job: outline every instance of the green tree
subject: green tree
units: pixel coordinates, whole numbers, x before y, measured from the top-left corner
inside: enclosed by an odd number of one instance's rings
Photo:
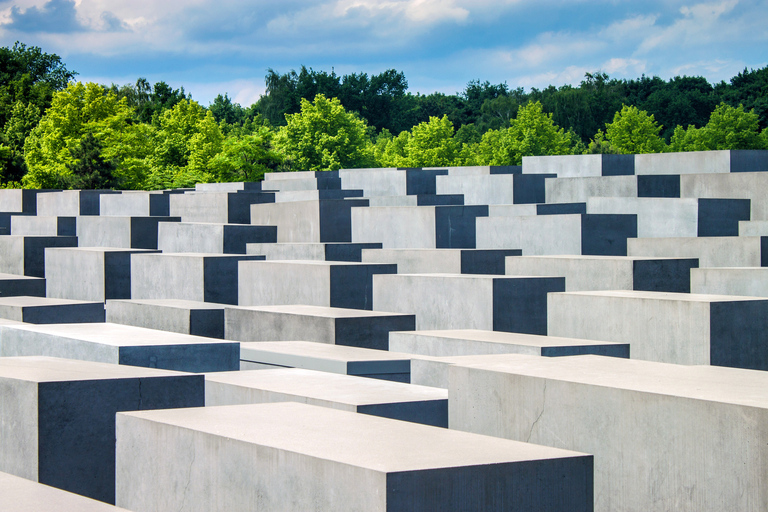
[[[741,149],[768,149],[766,142],[765,129],[761,134],[759,128],[759,116],[752,110],[748,111],[741,105],[735,108],[722,102],[711,114],[708,122],[702,129],[690,125],[685,129],[678,125],[673,135],[671,142],[672,151],[736,150]]]
[[[660,153],[666,150],[666,145],[659,135],[662,128],[655,120],[654,116],[633,106],[623,105],[621,110],[614,115],[613,122],[606,124],[605,138],[615,150],[622,154]]]
[[[431,117],[428,121],[413,127],[405,145],[406,161],[406,167],[431,167],[455,165],[461,146],[454,138],[454,129],[453,124],[445,114],[442,118]]]
[[[262,126],[253,133],[242,136],[229,136],[223,141],[222,151],[211,159],[209,166],[217,181],[261,181],[265,173],[277,171],[284,160],[284,156],[275,149],[273,144],[274,134],[268,127]]]
[[[71,173],[62,177],[62,188],[75,189],[103,189],[118,188],[118,183],[114,175],[116,167],[114,163],[103,158],[101,144],[92,133],[86,133],[75,148],[70,149],[73,160],[65,165]]]
[[[373,147],[368,135],[368,128],[366,123],[354,114],[346,111],[339,100],[334,98],[329,99],[319,93],[312,102],[301,99],[301,112],[286,115],[287,125],[279,130],[278,146],[291,162],[292,168],[296,170],[311,171],[336,170],[342,168],[368,167],[373,164]]]

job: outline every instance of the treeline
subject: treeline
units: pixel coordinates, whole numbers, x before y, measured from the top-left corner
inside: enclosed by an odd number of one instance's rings
[[[154,189],[191,186],[202,181],[258,180],[268,171],[313,170],[379,166],[518,165],[524,155],[599,153],[632,153],[718,149],[768,149],[768,69],[746,70],[727,82],[711,85],[702,77],[611,79],[603,73],[587,74],[580,85],[524,90],[472,80],[460,94],[410,94],[404,74],[393,69],[377,75],[358,74],[342,75],[304,68],[284,74],[268,69],[265,94],[249,108],[233,102],[226,94],[218,96],[207,108],[198,104],[183,89],[139,78],[136,83],[121,86],[74,82],[77,73],[67,69],[59,57],[17,42],[12,48],[0,48],[0,162],[3,186],[45,188],[99,188]]]

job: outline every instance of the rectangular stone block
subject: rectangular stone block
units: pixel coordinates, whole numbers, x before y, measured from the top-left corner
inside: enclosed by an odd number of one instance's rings
[[[284,173],[276,173],[274,179],[266,180],[262,182],[262,191],[268,191],[275,192],[334,190],[341,190],[341,181],[337,172],[328,172],[312,177],[292,177],[289,179],[278,179],[284,177]]]
[[[556,174],[559,178],[570,177],[607,176],[634,175],[636,163],[633,155],[594,154],[596,155],[571,155],[549,156],[524,156],[522,162],[523,174],[536,174],[549,173]]]
[[[751,237],[739,236],[739,237],[657,238],[629,239],[627,243],[627,252],[628,256],[659,257],[698,258],[700,267],[751,267],[768,266],[768,237]]]
[[[514,217],[490,217],[477,219],[477,247],[487,249],[520,248],[524,255],[548,255],[559,254],[582,255],[627,256],[627,239],[637,237],[637,216],[618,214],[596,214],[578,215],[566,214],[564,215],[545,215]]]
[[[157,216],[164,217],[170,217],[170,194],[180,192],[174,191],[124,191],[120,195],[104,195],[100,197],[100,216],[137,217]]]
[[[0,297],[24,296],[45,297],[46,293],[46,284],[44,278],[30,277],[21,275],[9,274],[0,274]]]
[[[343,169],[338,172],[342,185],[341,189],[358,189],[364,191],[365,197],[388,196],[421,195],[436,195],[436,176],[448,175],[448,170],[444,168],[438,169],[426,169],[412,168],[408,169],[382,168],[380,169]]]
[[[549,335],[629,343],[632,358],[678,364],[706,364],[763,370],[768,369],[768,299],[719,295],[626,291],[559,292],[550,294],[548,300],[548,319]]]
[[[639,197],[637,176],[594,176],[590,177],[561,177],[545,180],[545,197],[547,203],[562,203],[585,202],[592,197]]]
[[[717,151],[705,151],[670,153],[644,154],[635,155],[635,168],[636,174],[696,174],[768,171],[768,151],[752,150],[719,150]]]
[[[757,220],[753,221],[739,221],[738,235],[747,237],[756,236],[768,236],[768,221],[764,220]]]
[[[38,194],[55,192],[51,190],[21,189],[2,189],[0,192],[0,212],[11,212],[24,213],[30,215],[37,215],[37,198]]]
[[[363,190],[288,190],[275,193],[275,202],[279,203],[301,201],[306,201],[341,200],[349,198],[363,198]]]
[[[161,223],[158,228],[158,249],[168,253],[198,253],[246,254],[246,243],[273,243],[277,241],[277,234],[278,230],[276,226],[259,226],[228,224],[198,223],[180,222],[178,223]]]
[[[224,338],[224,312],[225,306],[218,304],[194,301],[170,299],[138,299],[136,300],[108,300],[106,304],[106,321],[113,323],[192,335],[216,338]]]
[[[498,274],[503,276],[505,269],[505,257],[510,256],[520,255],[522,251],[514,249],[495,249],[491,250],[479,249],[363,249],[362,254],[362,261],[369,263],[396,263],[398,272],[406,274],[429,273]]]
[[[449,420],[451,428],[594,454],[595,468],[595,508],[596,512],[694,510],[702,512],[761,511],[768,503],[762,468],[767,455],[765,442],[768,404],[766,373],[707,366],[684,366],[596,356],[545,358],[517,355],[500,362],[493,361],[450,367]]]
[[[282,402],[296,402],[445,428],[448,428],[448,394],[445,390],[396,382],[297,368],[227,372],[206,375],[206,406],[214,406]]]
[[[768,173],[762,172],[747,172],[742,173],[690,174],[684,174],[680,176],[681,197],[696,198],[738,198],[751,200],[751,220],[768,220],[768,202],[764,200],[768,191]]]
[[[511,205],[489,205],[489,217],[513,217],[543,215],[578,214],[586,214],[586,203],[582,202],[578,203],[553,203],[549,204],[545,203],[537,204]]]
[[[411,511],[473,509],[491,511],[530,511],[537,510],[578,512],[592,510],[592,456],[476,435],[440,428],[297,403],[274,403],[118,414],[117,422],[117,504],[131,510],[177,510],[183,506],[191,511],[216,510],[287,510],[291,511],[322,510]]]
[[[399,354],[388,351],[324,343],[300,341],[261,341],[240,343],[240,370],[289,368],[299,368],[355,376],[410,383],[410,356],[406,354]]]
[[[238,304],[238,261],[263,260],[264,256],[252,255],[237,255],[185,253],[179,254],[163,253],[159,254],[134,254],[131,259],[131,299],[177,299],[210,302],[225,304]]]
[[[0,470],[21,477],[109,503],[115,502],[115,412],[124,411],[192,407],[204,405],[204,376],[188,375],[167,371],[43,357],[2,357],[0,361],[0,415]],[[7,496],[3,493],[3,509],[8,510]],[[59,510],[55,508],[26,510]]]
[[[239,263],[239,291],[237,304],[244,306],[283,305],[307,305],[372,310],[372,290],[373,276],[379,274],[395,274],[398,267],[394,264],[359,263],[353,262],[306,261],[271,261],[243,262]]]
[[[464,196],[464,204],[469,205],[512,204],[545,203],[545,178],[556,178],[555,174],[534,175],[522,174],[490,174],[477,176],[458,175],[438,176],[436,180],[436,189],[438,194],[460,194]]]
[[[195,185],[195,192],[236,192],[241,191],[260,192],[262,189],[262,182],[225,182],[221,183],[199,183]],[[266,173],[265,178],[266,180],[268,175],[277,173]]]
[[[78,247],[78,238],[74,236],[16,236],[10,235],[0,237],[0,272],[35,277],[45,277],[45,249],[49,247]]]
[[[488,216],[488,206],[418,206],[416,207],[379,207],[355,208],[352,212],[351,220],[352,226],[352,242],[381,242],[385,248],[477,248],[475,222],[478,217]]]
[[[423,169],[447,169],[450,176],[469,176],[484,175],[507,174],[522,174],[522,166],[447,166],[443,167],[426,167]]]
[[[77,236],[77,217],[47,217],[23,215],[15,215],[10,217],[10,235],[35,236]]]
[[[381,249],[382,243],[353,243],[339,242],[337,243],[250,243],[245,246],[247,254],[264,255],[267,260],[306,260],[362,262],[362,251],[366,249]]]
[[[266,203],[274,203],[274,193],[264,193],[246,190],[238,192],[190,192],[183,194],[175,194],[170,196],[170,215],[181,217],[182,222],[193,222],[231,224],[251,224],[250,210],[251,204]]]
[[[361,199],[343,200],[298,201],[287,203],[260,204],[251,206],[251,224],[265,226],[277,226],[277,242],[290,243],[351,242],[351,212],[355,206],[368,206],[367,200]]]
[[[370,207],[395,206],[433,206],[464,205],[464,196],[460,194],[441,195],[431,194],[425,194],[421,195],[385,196],[375,196],[366,198]]]
[[[33,324],[52,324],[75,323],[104,322],[105,318],[104,306],[102,302],[88,302],[84,301],[53,298],[24,296],[0,297],[0,318]]]
[[[3,497],[3,511],[10,512],[47,511],[52,512],[129,512],[124,509],[115,507],[111,505],[78,495],[5,473],[0,473],[0,493]]]
[[[120,194],[120,191],[108,190],[65,190],[61,191],[52,191],[37,195],[37,215],[42,216],[66,216],[71,217],[100,214],[100,196],[107,194]]]
[[[122,365],[190,372],[233,371],[239,369],[239,344],[214,339],[109,323],[92,323],[88,324],[60,324],[44,325],[0,324],[2,339],[0,354],[5,357],[16,356],[46,356]]]
[[[512,353],[534,355],[546,357],[556,357],[589,354],[628,358],[630,354],[628,343],[618,343],[550,336],[469,329],[459,329],[455,330],[424,330],[408,332],[391,332],[389,338],[389,349],[396,352],[428,356],[443,357],[490,354],[507,354]]]
[[[718,268],[709,268],[691,269],[691,292],[701,294],[732,295],[758,297],[768,297],[768,267]]]
[[[389,311],[415,315],[417,330],[468,329],[479,329],[547,335],[546,293],[565,290],[565,279],[561,277],[520,277],[443,274],[374,275],[373,296],[374,310]]]
[[[621,290],[657,291],[687,293],[691,291],[690,280],[692,270],[699,267],[697,258],[674,258],[626,256],[597,256],[554,255],[550,256],[514,256],[506,258],[506,274],[520,276],[565,276],[566,291]]]
[[[177,223],[182,219],[178,217],[135,217],[113,216],[98,216],[94,217],[79,217],[77,227],[78,236],[81,247],[110,247],[115,248],[158,249],[158,238],[159,226],[166,223]]]
[[[95,247],[70,247],[66,248],[47,248],[45,256],[46,267],[47,297],[105,302],[108,299],[131,299],[131,259],[134,254],[149,254],[158,252],[141,249],[130,249]]]
[[[299,305],[292,306],[263,306],[227,308],[225,312],[225,335],[227,340],[248,341],[306,341],[387,350],[389,331],[415,330],[415,320],[413,314],[400,314],[387,312]]]

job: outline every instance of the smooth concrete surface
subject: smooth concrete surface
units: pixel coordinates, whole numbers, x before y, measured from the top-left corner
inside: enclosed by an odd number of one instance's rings
[[[516,353],[549,357],[558,357],[589,354],[628,358],[630,354],[629,343],[617,343],[549,336],[470,329],[458,329],[456,330],[423,330],[408,332],[391,332],[389,336],[389,350],[399,353],[441,357],[472,355]]]
[[[768,220],[756,220],[754,221],[739,221],[738,236],[768,236]]]
[[[135,217],[158,216],[166,217],[170,216],[170,194],[165,191],[124,191],[118,195],[104,195],[100,196],[100,216],[116,216]]]
[[[328,307],[372,310],[373,301],[372,292],[373,276],[383,274],[396,274],[398,265],[350,262],[300,261],[274,261],[243,261],[239,263],[239,283],[238,304],[242,306],[285,305],[311,305]]]
[[[19,236],[9,235],[0,237],[0,272],[35,277],[45,277],[45,249],[49,247],[77,247],[78,239],[74,236]]]
[[[222,183],[199,183],[195,185],[195,192],[228,192],[247,191],[258,192],[262,190],[262,182],[224,182]],[[265,173],[265,179],[269,179],[269,175],[283,173]]]
[[[14,296],[10,297],[0,297],[0,318],[33,324],[54,324],[77,323],[104,322],[105,318],[104,306],[102,302],[87,301],[29,296]]]
[[[47,217],[27,215],[12,215],[10,218],[10,235],[33,236],[77,236],[77,217],[61,217],[51,216]]]
[[[158,254],[134,254],[131,258],[131,299],[175,299],[210,302],[225,304],[238,304],[238,265],[239,261],[264,260],[264,256],[252,255],[236,255],[185,253],[162,253]]]
[[[561,277],[533,277],[489,276],[461,274],[405,274],[385,275],[374,275],[373,290],[373,306],[375,310],[398,312],[415,315],[417,330],[448,329],[479,329],[547,335],[547,292],[565,291],[565,279]]]
[[[47,297],[105,302],[109,299],[131,299],[131,259],[134,254],[157,253],[151,250],[96,247],[81,247],[67,248],[49,248],[45,250]]]
[[[330,243],[250,243],[246,245],[246,253],[266,256],[266,260],[305,260],[362,262],[362,251],[366,249],[381,249],[382,243],[360,243],[332,242]]]
[[[627,256],[600,256],[555,255],[551,256],[514,256],[506,258],[506,275],[529,276],[564,276],[566,291],[621,290],[664,291],[685,293],[691,291],[690,284],[691,270],[698,267],[698,260],[694,258],[662,258]]]
[[[411,355],[395,353],[387,350],[380,350],[305,341],[280,341],[274,342],[240,342],[240,370],[257,369],[299,368],[340,374],[410,383],[410,367]]]
[[[741,236],[737,237],[658,238],[629,239],[627,243],[627,252],[628,256],[698,258],[700,267],[749,267],[768,266],[768,237],[748,237]]]
[[[595,466],[595,511],[664,512],[675,510],[707,512],[763,511],[768,507],[768,489],[764,484],[764,468],[768,447],[765,442],[768,413],[768,373],[707,366],[685,366],[594,356],[546,358],[518,355],[503,360],[450,367],[449,420],[451,428],[594,454]]]
[[[288,203],[258,204],[251,206],[251,224],[263,226],[277,226],[277,242],[284,243],[352,242],[351,223],[351,213],[358,207],[368,206],[368,202],[363,199],[298,201]]]
[[[448,428],[448,391],[424,386],[297,368],[280,369],[225,372],[206,375],[206,406],[213,406],[281,402],[296,402],[405,421]]]
[[[156,217],[101,216],[100,216],[78,217],[77,231],[79,239],[79,245],[83,247],[113,247],[117,248],[158,249],[158,238],[159,226],[180,221],[181,217],[160,216]]]
[[[584,202],[593,197],[638,197],[638,182],[636,176],[611,176],[607,177],[577,177],[550,179],[545,181],[545,198],[547,203],[561,203]]]
[[[231,371],[239,369],[239,343],[110,323],[91,323],[87,324],[56,324],[44,325],[0,324],[0,356],[48,356],[119,365],[133,366],[190,372]]]
[[[163,222],[158,229],[158,249],[166,253],[211,253],[234,254],[246,254],[246,243],[268,243],[277,241],[277,226],[257,226],[230,224],[198,223],[183,222],[175,223]]]
[[[420,355],[414,357],[411,362],[411,383],[424,386],[449,390],[450,384],[449,371],[451,366],[458,365],[470,365],[478,363],[491,362],[502,362],[510,358],[515,359],[519,354],[484,354],[453,356],[441,356],[443,357]]]
[[[204,376],[159,370],[44,357],[1,357],[0,365],[0,471],[109,503],[115,501],[115,412],[120,411],[197,407],[204,405]],[[5,511],[11,506],[3,493],[0,507]]]
[[[397,272],[403,274],[427,273],[499,274],[503,275],[505,271],[505,256],[519,256],[522,251],[513,249],[498,249],[494,250],[476,249],[363,249],[361,257],[362,261],[368,263],[392,263],[397,264]]]
[[[738,198],[751,200],[751,220],[768,220],[768,201],[764,200],[768,191],[768,173],[762,172],[745,172],[743,173],[687,174],[680,175],[680,196],[692,198]]]
[[[44,278],[32,277],[13,274],[6,274],[0,273],[0,297],[24,296],[45,297],[46,293],[46,283]]]
[[[436,195],[436,177],[443,175],[448,175],[450,171],[446,168],[433,168],[429,169],[413,168],[383,168],[381,169],[341,169],[339,173],[343,189],[363,190],[365,197],[420,195]]]
[[[301,201],[336,200],[351,198],[363,198],[363,190],[335,190],[324,189],[322,190],[292,190],[280,191],[275,193],[275,203]]]
[[[762,267],[719,267],[692,269],[691,274],[691,293],[761,297],[768,297],[768,268]]]
[[[113,323],[192,335],[224,339],[224,305],[204,302],[173,299],[137,299],[135,300],[107,300],[106,305],[106,321]]]
[[[226,511],[265,510],[297,511],[318,510],[413,511],[450,510],[582,512],[592,510],[592,457],[584,454],[299,403],[271,403],[161,411],[120,413],[117,417],[117,505],[139,512],[150,510]]]
[[[579,177],[631,175],[635,174],[635,163],[633,155],[622,155],[597,154],[593,155],[568,155],[546,156],[524,156],[522,162],[523,174],[539,174],[548,173],[555,174],[558,178]]]
[[[631,358],[686,365],[705,364],[764,370],[768,369],[768,299],[759,297],[630,291],[552,292],[548,297],[548,330],[550,335],[608,341],[630,344]]]
[[[415,330],[415,319],[413,315],[378,311],[324,307],[308,305],[291,305],[287,306],[276,306],[228,307],[225,311],[225,336],[227,340],[244,341],[306,341],[387,350],[389,331]]]
[[[39,511],[54,512],[129,512],[125,509],[118,508],[108,504],[35,482],[5,473],[0,473],[0,495],[3,498],[3,512],[35,512]]]
[[[38,194],[53,192],[54,190],[13,189],[12,189],[2,189],[0,192],[0,212],[11,212],[24,213],[30,215],[37,215],[37,198]]]
[[[62,191],[51,191],[37,195],[37,215],[42,216],[66,216],[70,217],[92,215],[100,215],[100,196],[107,194],[120,194],[120,191],[106,190],[64,190]]]
[[[274,202],[274,193],[264,193],[246,190],[237,192],[212,191],[198,192],[188,192],[184,194],[171,194],[170,199],[169,210],[171,216],[178,216],[185,222],[215,223],[224,224],[251,224],[250,209],[252,204]]]
[[[719,150],[715,151],[707,151],[668,153],[642,154],[635,155],[635,173],[639,175],[644,174],[699,174],[768,171],[768,151],[752,150]]]
[[[480,176],[459,175],[437,176],[436,181],[436,192],[443,195],[456,194],[464,195],[464,205],[488,205],[529,204],[545,202],[545,181],[547,177],[555,177],[555,175],[503,174],[478,175]]]

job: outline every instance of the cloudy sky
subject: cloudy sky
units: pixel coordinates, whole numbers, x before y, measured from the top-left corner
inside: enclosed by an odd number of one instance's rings
[[[405,73],[411,92],[459,92],[472,78],[526,88],[579,83],[586,72],[603,71],[616,78],[635,78],[644,73],[668,78],[678,75],[702,75],[713,81],[727,79],[746,68],[760,68],[768,65],[768,2],[764,0],[725,0],[700,3],[694,0],[223,0],[0,0],[0,42],[4,47],[18,40],[61,56],[69,69],[78,70],[80,80],[122,84],[144,77],[153,82],[163,80],[175,87],[183,87],[205,106],[219,93],[225,93],[244,106],[252,104],[264,90],[264,76],[269,67],[281,73],[304,66],[343,74],[355,72],[374,74],[393,68]]]

